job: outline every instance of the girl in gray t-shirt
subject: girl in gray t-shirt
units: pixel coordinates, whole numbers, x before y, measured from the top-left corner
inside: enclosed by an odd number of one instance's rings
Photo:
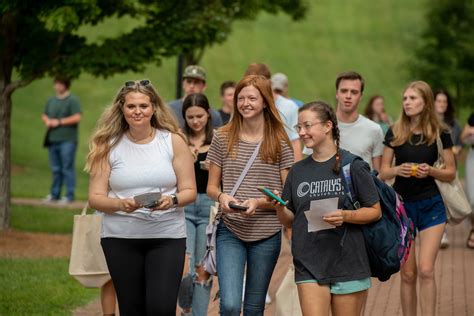
[[[331,107],[324,102],[316,101],[304,105],[299,110],[298,124],[295,128],[306,147],[313,149],[312,155],[297,163],[291,168],[285,183],[282,197],[287,203],[287,207],[277,204],[277,214],[281,222],[287,227],[293,227],[292,247],[295,269],[295,276],[303,314],[308,315],[328,315],[331,309],[333,315],[361,314],[370,285],[370,268],[364,240],[360,225],[377,220],[381,217],[381,212],[378,195],[370,173],[369,165],[360,158],[351,163],[351,175],[355,193],[362,207],[354,212],[346,202],[344,183],[342,179],[341,157],[348,152],[339,149],[339,133],[336,116]],[[326,202],[331,198],[336,198],[336,210],[329,210],[320,216],[317,207],[311,207],[312,202]],[[320,230],[312,229],[313,225],[321,225],[322,221],[330,226]]]

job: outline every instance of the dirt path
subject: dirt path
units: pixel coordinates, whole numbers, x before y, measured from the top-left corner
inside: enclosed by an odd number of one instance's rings
[[[0,257],[21,258],[61,258],[70,256],[72,237],[70,234],[58,234],[36,233],[23,232],[12,230],[8,230],[0,232]]]

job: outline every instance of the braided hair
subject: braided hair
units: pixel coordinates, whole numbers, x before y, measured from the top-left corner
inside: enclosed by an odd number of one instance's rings
[[[335,143],[337,149],[336,154],[336,160],[335,164],[332,169],[334,173],[339,175],[341,167],[340,146],[340,132],[338,127],[337,118],[335,113],[331,106],[323,101],[314,101],[305,104],[299,108],[298,113],[308,110],[315,112],[320,120],[323,122],[331,121],[332,125],[332,137]]]

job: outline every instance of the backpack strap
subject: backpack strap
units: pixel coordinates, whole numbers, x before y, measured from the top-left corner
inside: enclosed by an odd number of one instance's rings
[[[359,209],[361,207],[359,201],[357,201],[351,178],[351,172],[350,170],[351,164],[354,160],[358,158],[357,156],[352,154],[349,152],[345,151],[341,151],[342,157],[342,177],[345,183],[344,188],[346,194],[349,198],[351,202],[355,209]]]

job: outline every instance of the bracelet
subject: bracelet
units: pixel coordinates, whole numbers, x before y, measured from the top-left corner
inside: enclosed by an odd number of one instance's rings
[[[220,196],[224,193],[222,192],[221,192],[218,194],[217,201],[218,202],[220,203]]]
[[[58,119],[58,126],[61,126],[62,124],[61,119]]]

